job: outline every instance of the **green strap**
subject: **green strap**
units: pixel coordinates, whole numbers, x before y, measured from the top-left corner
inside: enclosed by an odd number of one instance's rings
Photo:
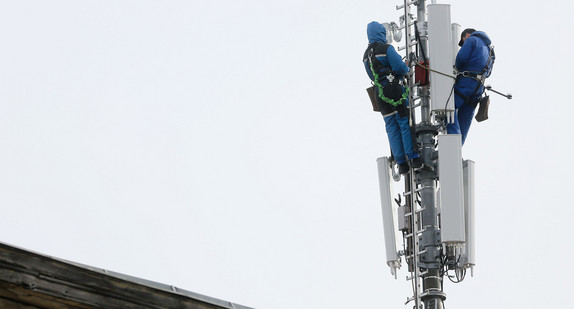
[[[388,98],[383,95],[383,88],[381,84],[379,82],[379,77],[373,67],[372,61],[369,61],[370,68],[372,73],[373,73],[374,79],[374,83],[377,87],[379,91],[378,90],[378,95],[380,99],[381,99],[385,102],[395,107],[402,104],[404,102],[405,102],[408,97],[409,89],[409,87],[406,87],[405,91],[403,92],[402,96],[398,101],[394,101],[393,99]]]

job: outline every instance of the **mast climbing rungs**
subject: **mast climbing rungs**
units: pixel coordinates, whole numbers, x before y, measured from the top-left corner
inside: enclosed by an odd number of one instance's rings
[[[415,276],[407,276],[406,279],[408,281],[414,280],[415,278]],[[421,278],[423,278],[424,275],[426,275],[426,271],[424,274],[419,274],[418,276]]]
[[[397,50],[401,51],[405,49],[406,48],[401,46],[397,48],[399,49]],[[409,44],[409,48],[410,47],[417,45],[417,43],[413,43]]]
[[[404,8],[406,6],[403,4],[399,5],[396,5],[396,10],[399,10]],[[407,5],[410,5],[418,3],[418,0],[413,0],[409,2],[408,1]]]
[[[396,29],[401,30],[405,29],[405,27],[403,24],[402,26],[400,26]],[[411,22],[410,24],[409,22],[409,27],[414,25],[416,22]]]

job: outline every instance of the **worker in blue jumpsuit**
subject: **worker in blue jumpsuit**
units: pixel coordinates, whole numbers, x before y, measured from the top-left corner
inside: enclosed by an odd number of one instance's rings
[[[408,100],[405,88],[398,82],[404,79],[404,75],[409,71],[409,67],[402,61],[402,57],[397,53],[393,46],[387,43],[385,27],[381,24],[373,21],[367,25],[367,34],[369,45],[363,56],[363,62],[368,75],[375,85],[375,92],[379,109],[383,115],[391,151],[396,163],[399,167],[399,173],[404,174],[409,171],[409,166],[415,168],[421,167],[423,162],[418,153],[414,150],[409,118]]]
[[[477,106],[484,91],[484,79],[490,75],[494,60],[494,54],[490,46],[491,42],[490,38],[484,32],[469,28],[463,31],[459,43],[460,49],[456,57],[455,66],[458,72],[454,87],[455,99],[455,113],[454,122],[447,125],[447,133],[452,134],[461,134],[463,145],[465,141]]]

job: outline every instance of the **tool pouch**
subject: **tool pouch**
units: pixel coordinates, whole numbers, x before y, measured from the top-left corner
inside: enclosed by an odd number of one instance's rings
[[[481,122],[488,119],[488,114],[489,100],[489,96],[486,95],[480,99],[479,104],[479,108],[475,118],[477,122]]]
[[[368,94],[372,105],[373,111],[378,112],[380,112],[379,106],[378,106],[376,94],[375,90],[375,86],[372,86],[366,89],[366,90]]]

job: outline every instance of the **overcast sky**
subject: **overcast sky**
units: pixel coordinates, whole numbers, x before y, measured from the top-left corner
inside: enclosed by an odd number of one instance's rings
[[[370,21],[398,21],[397,1],[241,0],[203,1],[99,0],[1,1],[0,6],[0,225],[0,241],[37,252],[154,281],[259,309],[400,308],[412,293],[404,266],[395,280],[386,266],[376,164],[377,157],[390,155],[382,117],[372,111],[365,90],[370,84],[360,60],[367,45],[366,26]],[[571,162],[572,66],[571,1],[450,1],[453,22],[487,32],[498,55],[489,85],[514,97],[511,101],[492,94],[489,121],[472,124],[462,157],[476,161],[476,267],[473,276],[459,284],[445,283],[448,308],[564,308],[571,289],[573,250],[571,238],[573,166]]]

